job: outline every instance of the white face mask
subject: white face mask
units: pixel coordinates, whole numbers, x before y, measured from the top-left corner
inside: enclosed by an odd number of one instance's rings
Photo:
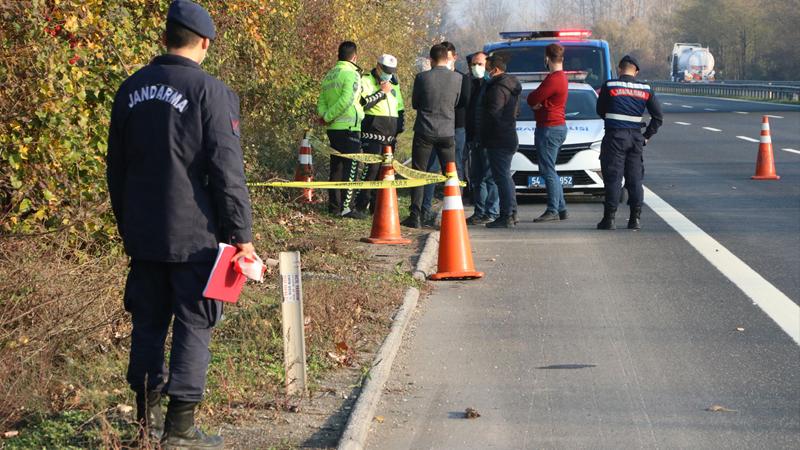
[[[471,66],[471,71],[474,78],[478,79],[482,79],[484,76],[486,71],[485,66],[475,65]]]

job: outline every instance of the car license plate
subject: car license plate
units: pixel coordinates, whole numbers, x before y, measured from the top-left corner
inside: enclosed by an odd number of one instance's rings
[[[535,189],[545,189],[546,185],[545,180],[543,176],[528,176],[528,188]],[[562,187],[571,187],[574,185],[572,176],[559,176]]]

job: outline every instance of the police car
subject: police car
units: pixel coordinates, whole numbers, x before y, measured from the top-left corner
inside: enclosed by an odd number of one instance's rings
[[[556,169],[565,193],[584,193],[596,195],[602,194],[604,186],[601,174],[599,155],[601,142],[604,134],[604,121],[596,114],[597,93],[592,86],[581,81],[585,75],[581,73],[568,73],[569,83],[568,98],[565,111],[568,131],[566,139],[559,152],[556,162]],[[543,79],[546,74],[516,74],[522,83],[523,91],[520,98],[520,106],[517,121],[517,132],[519,140],[519,148],[512,160],[511,168],[513,180],[518,194],[542,194],[546,192],[544,177],[539,172],[537,151],[534,144],[534,133],[536,126],[533,112],[525,100],[530,92],[538,87],[541,81],[531,81],[531,79]]]

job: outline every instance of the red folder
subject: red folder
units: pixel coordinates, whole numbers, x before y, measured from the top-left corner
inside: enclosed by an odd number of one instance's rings
[[[233,246],[222,243],[220,243],[216,260],[206,286],[202,294],[206,298],[232,303],[237,302],[246,279],[244,275],[236,271],[232,259],[237,252],[237,248]]]

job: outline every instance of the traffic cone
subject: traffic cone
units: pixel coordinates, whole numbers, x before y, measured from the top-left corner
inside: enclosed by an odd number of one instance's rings
[[[467,279],[481,278],[485,274],[475,271],[471,248],[465,217],[455,162],[448,162],[446,168],[448,178],[445,183],[444,194],[444,204],[442,213],[437,273],[430,276],[430,280]]]
[[[762,116],[762,125],[756,169],[756,174],[750,179],[757,180],[779,180],[780,178],[776,173],[770,131],[768,116]]]
[[[294,181],[310,182],[313,181],[313,173],[314,175],[312,156],[312,152],[307,132],[300,144],[298,165],[295,174]],[[297,199],[302,203],[316,203],[313,194],[313,189],[309,188],[305,188],[302,195]]]
[[[360,239],[364,242],[375,244],[395,245],[410,244],[411,240],[402,238],[400,231],[400,226],[398,200],[396,189],[393,187],[387,187],[379,190],[376,197],[376,202],[371,232],[370,237]],[[395,174],[392,164],[393,159],[392,146],[385,146],[383,154],[384,158],[381,169],[381,180],[395,180]]]

